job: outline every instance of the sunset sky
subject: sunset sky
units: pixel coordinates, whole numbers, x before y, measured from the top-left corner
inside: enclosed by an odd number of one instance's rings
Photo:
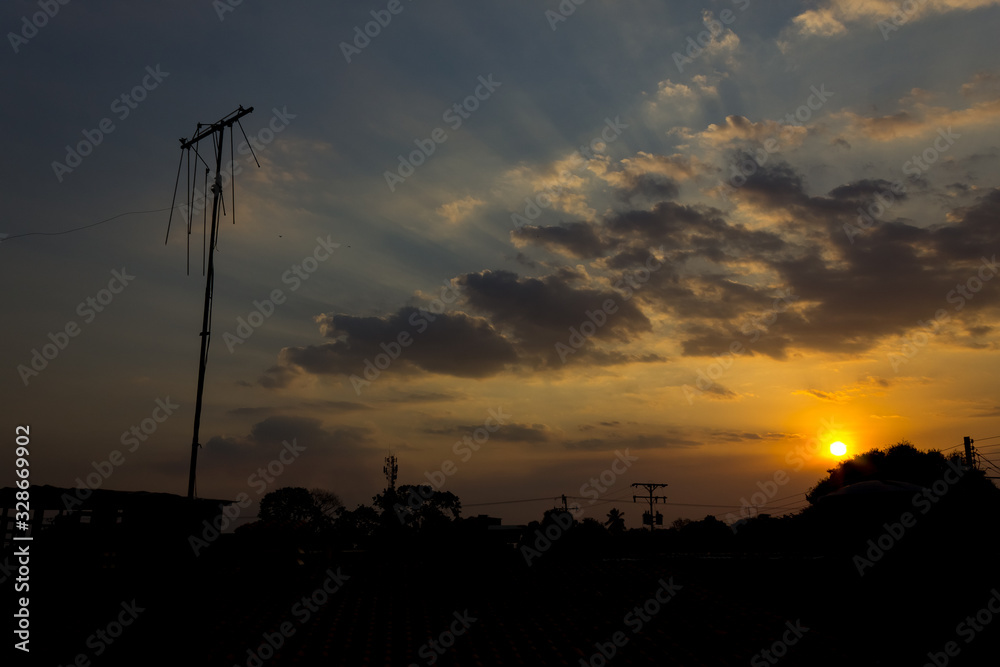
[[[642,2],[610,0],[475,3],[416,0],[353,3],[200,1],[67,3],[49,18],[35,2],[6,2],[0,16],[7,44],[0,65],[5,86],[0,261],[8,306],[2,337],[4,422],[31,425],[33,483],[72,486],[118,449],[123,459],[100,488],[186,493],[204,291],[201,211],[193,217],[190,275],[186,275],[186,223],[179,207],[164,245],[181,138],[243,106],[255,109],[242,123],[262,166],[258,169],[236,128],[236,226],[228,182],[216,262],[214,322],[201,429],[198,494],[212,498],[260,497],[253,476],[295,441],[301,450],[268,487],[324,487],[354,508],[384,488],[383,457],[398,456],[401,484],[425,482],[446,466],[444,489],[460,496],[466,515],[488,513],[514,523],[539,518],[554,502],[478,504],[568,495],[601,521],[614,505],[637,527],[644,507],[632,504],[632,482],[667,482],[664,518],[723,516],[766,487],[771,508],[802,507],[801,495],[836,462],[826,446],[842,439],[849,454],[907,439],[923,450],[1000,434],[1000,401],[997,397],[1000,216],[1000,1],[949,0],[901,5],[880,0]]]

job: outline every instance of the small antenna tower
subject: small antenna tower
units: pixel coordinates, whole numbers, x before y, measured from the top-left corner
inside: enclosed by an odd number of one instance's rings
[[[385,464],[383,471],[386,476],[387,484],[387,488],[390,490],[395,490],[398,472],[397,456],[391,454],[385,458]]]
[[[196,468],[199,445],[199,435],[205,377],[210,341],[212,306],[214,287],[214,251],[218,241],[220,205],[224,216],[222,176],[222,161],[225,129],[230,129],[230,168],[234,164],[233,125],[238,124],[253,155],[253,149],[239,121],[244,116],[252,112],[254,108],[244,109],[241,105],[237,110],[211,125],[197,124],[196,131],[191,139],[180,138],[182,153],[178,168],[165,243],[169,240],[169,234],[182,166],[187,162],[187,196],[184,208],[187,225],[187,273],[190,269],[190,248],[191,220],[195,204],[198,160],[205,165],[204,181],[207,186],[210,167],[199,151],[199,143],[211,137],[215,160],[215,174],[212,187],[213,197],[210,235],[206,238],[207,208],[203,215],[203,275],[207,276],[201,339],[201,349],[188,487],[188,499],[195,499]],[[235,225],[235,174],[231,174],[233,221]],[[194,169],[192,172],[191,156],[193,150],[195,159]],[[207,191],[203,191],[202,198],[207,200]]]

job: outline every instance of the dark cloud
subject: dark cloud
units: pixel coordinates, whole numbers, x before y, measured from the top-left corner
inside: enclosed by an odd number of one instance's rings
[[[489,436],[490,440],[531,443],[544,443],[551,440],[552,434],[548,426],[541,424],[529,424],[509,423],[501,426]],[[454,425],[442,428],[423,428],[424,433],[458,438],[468,436],[483,427],[483,423],[477,424]]]
[[[524,226],[510,232],[511,239],[516,245],[533,244],[574,257],[583,258],[590,258],[602,256],[606,249],[605,242],[598,236],[595,225],[585,222],[563,222],[556,226]]]
[[[790,220],[785,227],[797,234],[797,241],[763,248],[759,243],[746,243],[744,259],[758,261],[778,276],[778,282],[793,293],[799,306],[776,315],[747,350],[785,359],[789,348],[815,349],[827,352],[856,353],[866,351],[887,337],[901,335],[934,317],[942,308],[954,317],[960,300],[949,291],[972,280],[983,265],[984,249],[1000,247],[1000,228],[994,223],[1000,213],[1000,192],[994,190],[971,206],[951,211],[947,223],[920,227],[898,220],[877,220],[865,230],[857,226],[857,201],[887,186],[886,180],[861,181],[833,190],[830,197],[809,196],[804,190],[804,181],[784,164],[760,168],[734,196]],[[740,287],[708,294],[718,323],[706,322],[714,313],[675,294],[674,311],[689,318],[682,347],[686,355],[722,354],[733,340],[746,342],[735,322],[723,323],[728,305],[734,319],[749,312],[739,307],[738,290],[746,291],[754,307],[759,309],[769,293]],[[980,292],[960,306],[968,311],[996,305],[997,282],[984,282]],[[678,281],[679,285],[697,285],[706,278],[695,276]],[[728,257],[734,235],[728,231],[722,235]]]
[[[864,179],[840,186],[830,191],[829,196],[838,199],[844,199],[852,201],[861,201],[868,202],[881,193],[884,197],[887,192],[893,192],[893,199],[906,199],[905,185],[901,183],[895,183],[882,179]],[[894,191],[901,191],[897,196]]]
[[[953,290],[968,285],[976,291],[962,298],[962,316],[995,306],[1000,281],[992,281],[991,248],[1000,247],[1000,190],[991,190],[970,205],[951,210],[944,219],[915,223],[893,216],[892,205],[908,196],[896,193],[883,216],[859,229],[857,208],[892,190],[895,184],[879,177],[852,181],[819,196],[807,193],[805,179],[787,163],[775,161],[759,167],[730,193],[735,202],[778,222],[762,229],[729,220],[724,212],[712,207],[661,201],[650,208],[612,212],[599,222],[565,222],[555,226],[528,226],[511,233],[516,243],[536,245],[578,259],[593,260],[588,267],[554,265],[546,277],[526,277],[504,270],[467,273],[454,280],[462,291],[451,312],[437,316],[424,333],[415,333],[412,322],[427,313],[412,307],[379,318],[329,314],[319,320],[330,343],[282,350],[281,363],[260,380],[266,386],[285,386],[298,373],[358,375],[405,330],[415,339],[392,364],[392,373],[424,372],[474,378],[493,376],[507,369],[552,369],[567,363],[599,365],[665,361],[662,356],[632,345],[653,330],[648,312],[669,316],[684,356],[727,355],[737,341],[740,353],[786,360],[794,349],[849,354],[863,353],[888,337],[904,335],[944,310],[957,317]],[[610,300],[618,310],[607,317],[567,355],[556,349],[572,344],[571,336]],[[604,287],[597,287],[587,271],[600,270]],[[719,388],[714,398],[734,398],[736,394]],[[929,187],[925,181],[911,179],[907,186]]]
[[[613,436],[588,438],[580,440],[566,441],[562,444],[566,449],[578,451],[609,451],[629,449],[639,450],[648,449],[679,448],[697,447],[704,444],[681,435],[669,434],[635,434],[617,437]]]
[[[278,364],[267,369],[264,373],[258,380],[258,384],[265,388],[272,389],[283,388],[290,384],[301,374],[297,369],[291,368],[286,365]]]
[[[373,407],[364,403],[348,401],[320,400],[302,401],[299,407],[311,410],[315,409],[327,412],[347,412],[373,409]]]
[[[618,196],[623,201],[628,201],[637,197],[642,197],[656,201],[675,199],[679,194],[679,188],[673,181],[659,174],[643,173],[636,174],[628,173],[625,185],[619,189]]]
[[[796,393],[807,395],[823,400],[834,402],[840,402],[843,398],[842,396],[835,393],[812,389],[808,389],[797,392]]]
[[[272,407],[242,407],[229,410],[228,414],[236,416],[262,416],[275,414],[280,409]]]
[[[1000,216],[1000,189],[993,189],[971,206],[960,208],[952,212],[950,217],[957,219],[956,223],[936,227],[931,234],[932,242],[944,263],[955,260],[977,260],[983,257],[992,257],[1000,245],[1000,225],[996,224]]]
[[[800,437],[796,434],[777,432],[768,432],[762,433],[717,429],[711,431],[711,439],[733,442],[751,441],[755,442],[779,440],[795,438]]]
[[[634,301],[626,300],[618,291],[573,285],[587,276],[572,267],[562,267],[542,278],[527,278],[508,271],[488,271],[466,274],[456,280],[462,291],[452,306],[457,311],[439,314],[413,307],[400,308],[395,314],[379,317],[363,317],[332,313],[317,318],[322,333],[333,341],[322,344],[282,349],[279,365],[268,370],[258,383],[269,388],[288,386],[300,373],[354,376],[365,379],[365,370],[396,374],[431,373],[470,378],[488,377],[516,367],[539,368],[584,362],[597,365],[663,361],[661,356],[649,353],[630,353],[601,346],[626,344],[650,330],[652,325]],[[595,327],[591,336],[579,336],[582,325]],[[409,335],[410,345],[400,345],[400,334]],[[559,344],[570,349],[568,353],[557,348]]]
[[[280,353],[283,366],[296,368],[312,374],[335,374],[364,376],[367,362],[385,365],[384,360],[396,356],[388,366],[394,374],[421,371],[464,377],[484,377],[495,374],[518,360],[512,344],[502,336],[488,320],[460,312],[436,314],[405,306],[394,314],[382,317],[363,317],[341,314],[326,315],[320,318],[321,328],[327,337],[337,339],[331,342],[312,346],[286,348]],[[409,336],[410,344],[404,348],[399,343],[401,333]]]
[[[455,401],[461,397],[457,395],[440,392],[411,392],[389,398],[384,400],[395,403],[415,403],[432,402]]]
[[[622,240],[637,239],[652,245],[665,244],[667,251],[684,247],[683,243],[692,231],[722,226],[724,222],[717,216],[720,212],[715,209],[697,206],[686,206],[671,202],[660,202],[651,210],[632,210],[614,216],[605,222],[604,226],[608,233]]]
[[[293,443],[306,451],[327,452],[341,452],[358,450],[376,445],[371,429],[359,427],[342,426],[331,431],[324,428],[319,419],[302,417],[272,416],[254,424],[247,436],[213,436],[204,446],[207,458],[220,462],[235,462],[245,460],[271,460],[287,447],[286,443]]]
[[[533,366],[561,365],[556,344],[570,345],[571,328],[578,330],[582,323],[591,321],[587,313],[604,313],[604,325],[596,327],[592,337],[581,346],[579,352],[568,358],[576,362],[586,357],[595,360],[600,359],[594,341],[627,343],[637,335],[651,330],[651,323],[633,301],[626,301],[616,291],[574,287],[564,276],[552,275],[542,278],[524,278],[507,271],[486,271],[467,274],[459,279],[468,306],[483,314],[518,346],[523,360]],[[606,354],[602,357],[606,362],[619,363],[626,358]],[[608,314],[602,309],[608,301],[613,302],[615,312]]]
[[[734,400],[740,398],[739,394],[725,387],[717,382],[715,382],[707,388],[703,390],[699,390],[700,393],[705,394],[707,398],[718,400]]]
[[[344,412],[373,409],[372,407],[363,403],[347,401],[317,400],[304,401],[290,409],[320,410],[327,412]],[[279,414],[289,408],[280,408],[272,406],[263,406],[261,407],[242,407],[229,410],[228,414],[236,416],[254,416],[261,417]]]

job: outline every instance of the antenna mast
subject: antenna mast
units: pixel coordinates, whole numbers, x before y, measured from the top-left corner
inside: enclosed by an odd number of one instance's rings
[[[214,285],[214,250],[217,244],[219,227],[219,212],[223,193],[221,172],[225,129],[229,128],[232,155],[232,126],[239,123],[240,118],[252,112],[254,107],[245,109],[241,106],[235,111],[211,125],[198,124],[195,135],[189,140],[181,138],[182,154],[177,176],[178,183],[183,162],[186,155],[189,164],[188,199],[186,205],[188,228],[188,253],[190,249],[191,222],[194,203],[194,190],[191,186],[190,167],[190,152],[194,150],[196,160],[195,169],[197,173],[197,160],[205,161],[198,151],[198,145],[201,140],[212,137],[215,154],[215,175],[212,187],[213,197],[211,224],[207,253],[206,287],[202,328],[200,360],[188,486],[188,499],[195,499],[196,468],[199,445],[199,434],[204,386],[211,330],[211,320]],[[167,236],[168,240],[174,202],[168,222]],[[235,201],[232,201],[233,216],[235,224]],[[177,186],[175,182],[174,198],[176,198]],[[209,166],[206,162],[206,178]],[[207,191],[203,196],[207,198]]]
[[[397,457],[390,452],[390,455],[385,458],[385,464],[383,471],[386,476],[387,482],[387,489],[394,491],[398,473]]]

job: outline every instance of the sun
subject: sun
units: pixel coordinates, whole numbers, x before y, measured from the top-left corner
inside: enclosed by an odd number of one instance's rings
[[[830,446],[830,451],[833,455],[838,456],[842,456],[846,454],[847,448],[845,444],[840,441],[835,441]]]

